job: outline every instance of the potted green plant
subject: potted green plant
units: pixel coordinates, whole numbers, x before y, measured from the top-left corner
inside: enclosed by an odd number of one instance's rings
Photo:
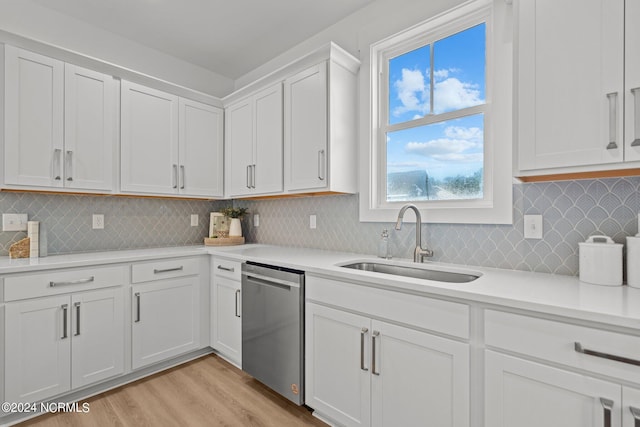
[[[220,210],[222,214],[231,219],[230,223],[229,232],[229,237],[242,237],[242,231],[240,219],[247,214],[248,208],[241,208],[227,207]]]

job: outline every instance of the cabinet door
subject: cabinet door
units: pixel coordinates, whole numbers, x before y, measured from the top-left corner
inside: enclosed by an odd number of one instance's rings
[[[623,387],[623,403],[622,408],[623,414],[622,416],[623,420],[622,427],[640,427],[640,390],[626,387]]]
[[[625,95],[625,161],[640,161],[640,55],[637,54],[640,50],[640,28],[637,24],[640,20],[640,0],[626,0],[625,5]]]
[[[289,191],[306,189],[323,188],[327,186],[327,129],[328,125],[327,114],[327,66],[325,62],[297,74],[286,80],[284,89],[285,99],[284,136],[285,162],[284,166],[285,176],[285,190]]]
[[[522,0],[517,2],[518,72],[518,125],[519,169],[525,170],[619,162],[623,160],[623,100],[624,0],[569,0],[560,2],[553,0]]]
[[[199,281],[197,277],[154,282],[133,286],[132,313],[133,322],[132,335],[132,367],[136,369],[198,348],[200,332],[199,295]]]
[[[121,88],[121,189],[125,191],[158,194],[177,194],[178,187],[178,97],[126,81],[122,81]]]
[[[30,186],[62,187],[63,137],[63,102],[64,68],[63,62],[7,45],[5,45],[5,136],[4,140],[5,148],[4,166],[5,170],[5,183]]]
[[[180,193],[193,196],[223,197],[223,110],[219,108],[186,99],[180,98],[180,116],[179,127],[180,131],[179,156],[180,161],[179,180]]]
[[[5,311],[5,402],[35,402],[70,390],[71,386],[70,377],[71,349],[70,315],[71,309],[69,296],[57,296],[5,304]]]
[[[113,166],[116,124],[115,120],[116,106],[116,84],[113,77],[66,63],[65,68],[65,137],[63,166],[65,187],[72,188],[109,191],[113,190],[114,167]]]
[[[620,413],[621,397],[621,387],[615,384],[559,369],[492,352],[486,350],[485,393],[485,425],[495,427],[538,427],[542,426],[557,427],[601,427],[606,425],[617,426],[621,425]],[[612,402],[613,406],[610,412],[610,425],[605,422],[608,415],[601,400]]]
[[[372,426],[405,425],[403,426],[449,426],[464,427],[469,426],[469,345],[409,329],[373,320],[372,327],[374,355],[372,361]],[[375,371],[373,365],[375,359]]]
[[[365,317],[313,304],[306,303],[305,340],[305,373],[305,403],[320,413],[346,426],[370,426],[371,416],[370,387],[371,383],[370,344],[370,320]]]
[[[72,334],[72,361],[71,380],[73,389],[120,374],[124,373],[124,319],[123,288],[119,287],[74,294],[72,298],[71,330]]]
[[[259,93],[254,98],[255,148],[253,172],[254,176],[254,193],[274,193],[283,191],[283,116],[282,83],[278,84]]]
[[[235,104],[229,107],[225,110],[225,158],[226,179],[225,184],[228,188],[227,195],[232,196],[251,194],[251,168],[253,164],[253,107],[250,99],[246,99]]]
[[[238,366],[241,366],[242,360],[241,346],[242,344],[242,335],[241,302],[241,287],[239,282],[220,277],[214,277],[212,297],[212,347]]]

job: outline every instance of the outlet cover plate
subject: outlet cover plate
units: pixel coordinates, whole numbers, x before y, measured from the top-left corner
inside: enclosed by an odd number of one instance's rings
[[[543,235],[543,220],[542,215],[524,215],[524,239],[542,239]]]
[[[104,229],[104,215],[102,214],[93,214],[92,217],[92,228],[95,229]]]
[[[28,214],[2,214],[2,231],[27,231]]]

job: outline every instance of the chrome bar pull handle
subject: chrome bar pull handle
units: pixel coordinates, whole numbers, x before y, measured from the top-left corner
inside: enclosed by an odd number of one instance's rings
[[[60,149],[54,149],[54,160],[53,158],[54,166],[54,180],[61,180],[61,162],[62,150]]]
[[[252,188],[256,189],[256,166],[254,163],[252,166],[252,175],[251,173],[252,180],[251,184]]]
[[[574,350],[579,353],[611,360],[619,362],[633,365],[640,366],[640,360],[632,359],[607,353],[592,350],[584,348],[583,347],[580,342],[574,342]]]
[[[217,269],[229,272],[234,272],[234,268],[232,267],[225,267],[221,265],[219,265],[218,264]]]
[[[600,398],[600,401],[604,409],[604,427],[612,427],[612,423],[611,419],[614,402],[611,400],[603,398]]]
[[[634,427],[640,427],[640,408],[633,407],[629,407],[631,413],[634,420]]]
[[[631,147],[636,147],[640,146],[640,87],[630,89],[634,97],[634,110],[633,114],[634,118],[634,139],[631,143]]]
[[[374,375],[380,375],[380,370],[376,371],[376,338],[378,338],[381,332],[377,331],[373,331],[372,336],[372,362],[371,373]]]
[[[368,371],[368,369],[365,365],[365,336],[368,332],[368,328],[364,327],[362,327],[360,335],[361,335],[360,340],[360,353],[361,351],[360,360],[360,369],[364,371]]]
[[[155,269],[153,270],[154,274],[158,274],[170,272],[181,271],[185,268],[183,266],[179,266],[179,267],[170,268],[166,269]]]
[[[133,322],[140,322],[141,318],[141,311],[140,302],[141,296],[139,292],[138,292],[134,294],[134,295],[136,299],[136,320]]]
[[[251,189],[251,165],[247,165],[246,170],[246,186],[247,188]]]
[[[72,161],[73,152],[71,150],[67,150],[69,151],[66,151],[65,164],[65,172],[67,177],[66,180],[69,181],[73,181],[73,177],[72,166],[73,162]]]
[[[63,334],[61,338],[61,339],[65,339],[69,337],[67,332],[68,326],[67,322],[68,312],[68,304],[64,304],[60,307],[62,308],[63,324]]]
[[[76,331],[74,335],[75,336],[79,336],[80,334],[80,310],[81,302],[76,302],[75,301],[74,306],[76,310]]]
[[[613,149],[617,149],[618,147],[616,140],[617,126],[617,103],[618,93],[614,92],[606,95],[609,101],[609,142],[606,148],[608,150]]]
[[[178,165],[174,164],[172,166],[172,187],[173,189],[177,189],[178,185],[178,175],[177,166]]]
[[[235,316],[239,318],[241,317],[240,312],[239,304],[240,298],[239,299],[241,291],[240,289],[239,289],[235,291]]]
[[[325,150],[324,149],[318,151],[318,179],[320,180],[324,180],[325,178]]]
[[[68,281],[60,282],[50,281],[49,286],[52,287],[60,286],[75,285],[90,283],[94,281],[95,280],[95,276],[91,276],[91,277],[83,279],[81,279],[73,281]]]
[[[180,189],[184,189],[185,187],[185,167],[184,165],[180,165],[180,180],[181,184],[180,185]]]

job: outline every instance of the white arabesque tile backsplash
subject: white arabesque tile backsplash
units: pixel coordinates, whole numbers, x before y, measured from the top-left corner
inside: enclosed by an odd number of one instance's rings
[[[578,274],[578,244],[594,233],[611,236],[616,242],[624,243],[625,236],[637,234],[637,216],[640,209],[640,177],[519,184],[513,185],[513,225],[424,224],[423,239],[435,252],[433,260],[461,264],[573,275]],[[0,213],[28,213],[30,220],[40,221],[48,240],[48,254],[54,254],[168,246],[199,245],[207,234],[209,213],[231,203],[227,201],[209,201],[76,195],[0,192]],[[393,230],[393,223],[360,223],[358,217],[358,195],[338,195],[334,196],[257,200],[235,200],[234,205],[248,207],[250,214],[242,221],[247,242],[323,249],[366,254],[376,254],[380,235],[384,228],[390,229],[390,249],[394,257],[410,258],[415,244],[415,226],[407,222],[400,231]],[[542,240],[523,239],[523,214],[542,214],[544,222],[544,235]],[[1,232],[0,237],[0,255],[7,255],[10,244],[27,236],[25,232]],[[105,230],[91,229],[91,216],[95,213],[105,214]],[[199,214],[200,226],[190,227],[190,214]],[[309,229],[309,217],[313,213],[317,218],[317,229]],[[260,227],[252,227],[254,213],[260,214]]]

